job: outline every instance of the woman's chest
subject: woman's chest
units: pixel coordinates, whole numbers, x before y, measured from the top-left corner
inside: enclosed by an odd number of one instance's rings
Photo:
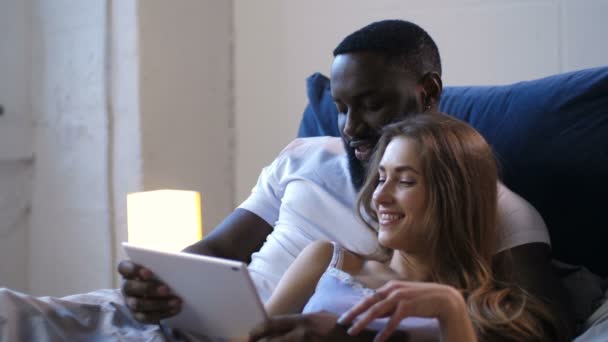
[[[397,274],[390,268],[386,265],[375,261],[368,261],[364,263],[359,271],[352,275],[355,280],[363,285],[364,287],[372,289],[376,289],[384,285],[388,282],[392,280],[407,280]]]

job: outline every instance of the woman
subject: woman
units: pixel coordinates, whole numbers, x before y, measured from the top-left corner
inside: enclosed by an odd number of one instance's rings
[[[303,251],[285,274],[266,306],[270,315],[302,312],[329,311],[341,316],[339,322],[350,326],[348,333],[355,336],[365,329],[379,330],[376,340],[385,340],[397,330],[406,330],[411,338],[450,341],[502,340],[523,341],[559,340],[555,333],[555,323],[542,302],[506,282],[499,281],[492,260],[497,239],[497,167],[491,149],[481,135],[465,123],[442,114],[421,114],[386,128],[370,166],[370,173],[357,201],[362,218],[377,227],[379,243],[394,253],[387,262],[368,260],[327,242],[316,242]],[[500,264],[503,271],[509,260],[501,260]]]

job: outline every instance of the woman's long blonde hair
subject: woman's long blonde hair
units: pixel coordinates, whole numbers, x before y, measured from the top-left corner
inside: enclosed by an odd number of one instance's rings
[[[466,300],[470,316],[482,340],[543,341],[555,338],[555,322],[543,303],[513,284],[497,281],[492,266],[493,257],[497,249],[498,232],[497,227],[497,191],[498,175],[497,164],[491,149],[483,137],[474,129],[464,122],[440,113],[415,115],[385,128],[368,169],[368,176],[357,200],[357,206],[377,223],[378,218],[373,206],[372,197],[378,183],[378,166],[388,144],[396,137],[406,137],[417,142],[420,150],[421,166],[427,193],[427,208],[421,222],[426,236],[426,249],[430,252],[424,256],[431,271],[430,281],[450,285],[460,290]]]

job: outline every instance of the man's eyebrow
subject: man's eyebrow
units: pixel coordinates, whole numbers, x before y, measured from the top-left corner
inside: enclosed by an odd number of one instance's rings
[[[394,168],[395,173],[396,172],[401,173],[409,171],[417,174],[420,175],[420,172],[413,167],[409,165],[400,165]],[[386,169],[383,165],[379,165],[379,170],[384,171],[386,171]]]
[[[369,90],[365,90],[353,96],[353,98],[359,99],[362,98],[376,95],[377,94],[377,90],[375,89],[367,89]]]
[[[360,92],[352,96],[350,96],[354,99],[359,99],[371,96],[375,96],[378,93],[376,89],[369,89]],[[331,94],[331,97],[334,102],[341,102],[340,98]]]

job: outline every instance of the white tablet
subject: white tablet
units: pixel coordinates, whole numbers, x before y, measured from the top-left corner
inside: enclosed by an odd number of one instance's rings
[[[235,338],[247,336],[251,329],[266,319],[266,313],[244,263],[224,259],[185,253],[172,253],[153,250],[136,246],[123,241],[123,246],[131,261],[146,267],[152,271],[156,276],[170,287],[175,294],[182,298],[182,311],[177,315],[162,322],[168,326],[194,332],[198,334],[214,337],[227,338]]]

